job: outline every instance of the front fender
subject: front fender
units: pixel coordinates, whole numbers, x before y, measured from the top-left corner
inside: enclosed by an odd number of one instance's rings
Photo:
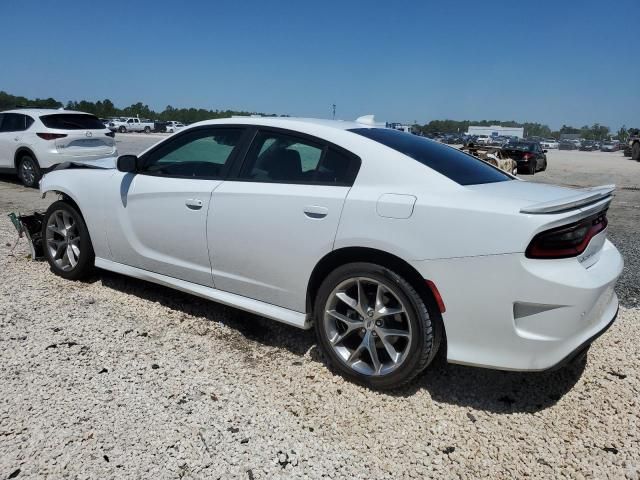
[[[105,208],[104,201],[106,189],[111,184],[110,180],[116,170],[109,170],[84,168],[78,169],[55,170],[44,175],[41,179],[39,188],[43,198],[49,193],[54,193],[65,197],[75,204],[86,223],[96,257],[110,259],[111,255],[108,244],[105,219],[108,209]]]

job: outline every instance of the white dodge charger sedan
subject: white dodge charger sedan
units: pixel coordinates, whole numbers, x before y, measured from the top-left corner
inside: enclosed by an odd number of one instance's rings
[[[136,156],[121,156],[111,168],[70,168],[49,172],[40,183],[41,193],[54,192],[62,197],[48,208],[43,224],[43,241],[52,272],[72,280],[87,275],[93,266],[164,285],[305,329],[315,327],[318,343],[329,365],[346,377],[374,388],[395,388],[410,381],[430,364],[439,348],[450,362],[509,370],[542,370],[556,367],[583,353],[593,340],[614,322],[619,304],[613,287],[624,266],[618,250],[607,239],[607,211],[614,187],[579,190],[522,181],[458,150],[414,135],[380,127],[365,117],[355,122],[286,118],[233,118],[196,123]]]

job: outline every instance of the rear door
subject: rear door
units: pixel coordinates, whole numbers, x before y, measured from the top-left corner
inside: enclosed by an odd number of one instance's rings
[[[305,297],[308,280],[314,267],[323,256],[332,250],[339,221],[345,199],[359,167],[360,159],[349,153],[319,140],[280,129],[259,129],[247,153],[241,171],[232,179],[228,179],[214,191],[207,229],[216,288],[301,312],[305,311]]]
[[[0,115],[0,168],[15,168],[14,159],[17,148],[23,144],[25,132],[33,123],[33,119],[27,115],[15,113],[5,113]]]
[[[205,127],[188,131],[161,144],[140,159],[140,173],[134,174],[118,172],[112,179],[110,205],[116,205],[115,211],[109,217],[108,239],[113,261],[206,286],[213,286],[210,261],[206,236],[207,214],[210,208],[211,194],[221,183],[234,157],[236,149],[245,131],[241,128],[217,128]]]
[[[5,117],[11,114],[4,114],[0,113],[0,168],[14,168],[12,151],[15,152],[15,142],[10,132],[6,130],[6,125],[4,122]]]

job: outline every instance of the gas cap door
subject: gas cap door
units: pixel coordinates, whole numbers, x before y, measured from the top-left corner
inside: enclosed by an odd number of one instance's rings
[[[407,219],[412,215],[415,203],[417,199],[414,195],[401,194],[387,193],[382,195],[377,201],[376,210],[379,216],[387,218],[402,219]]]

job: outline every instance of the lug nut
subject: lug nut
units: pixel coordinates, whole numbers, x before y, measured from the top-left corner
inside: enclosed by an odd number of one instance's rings
[[[381,327],[383,324],[384,323],[380,320],[377,320],[376,322],[376,326]]]

